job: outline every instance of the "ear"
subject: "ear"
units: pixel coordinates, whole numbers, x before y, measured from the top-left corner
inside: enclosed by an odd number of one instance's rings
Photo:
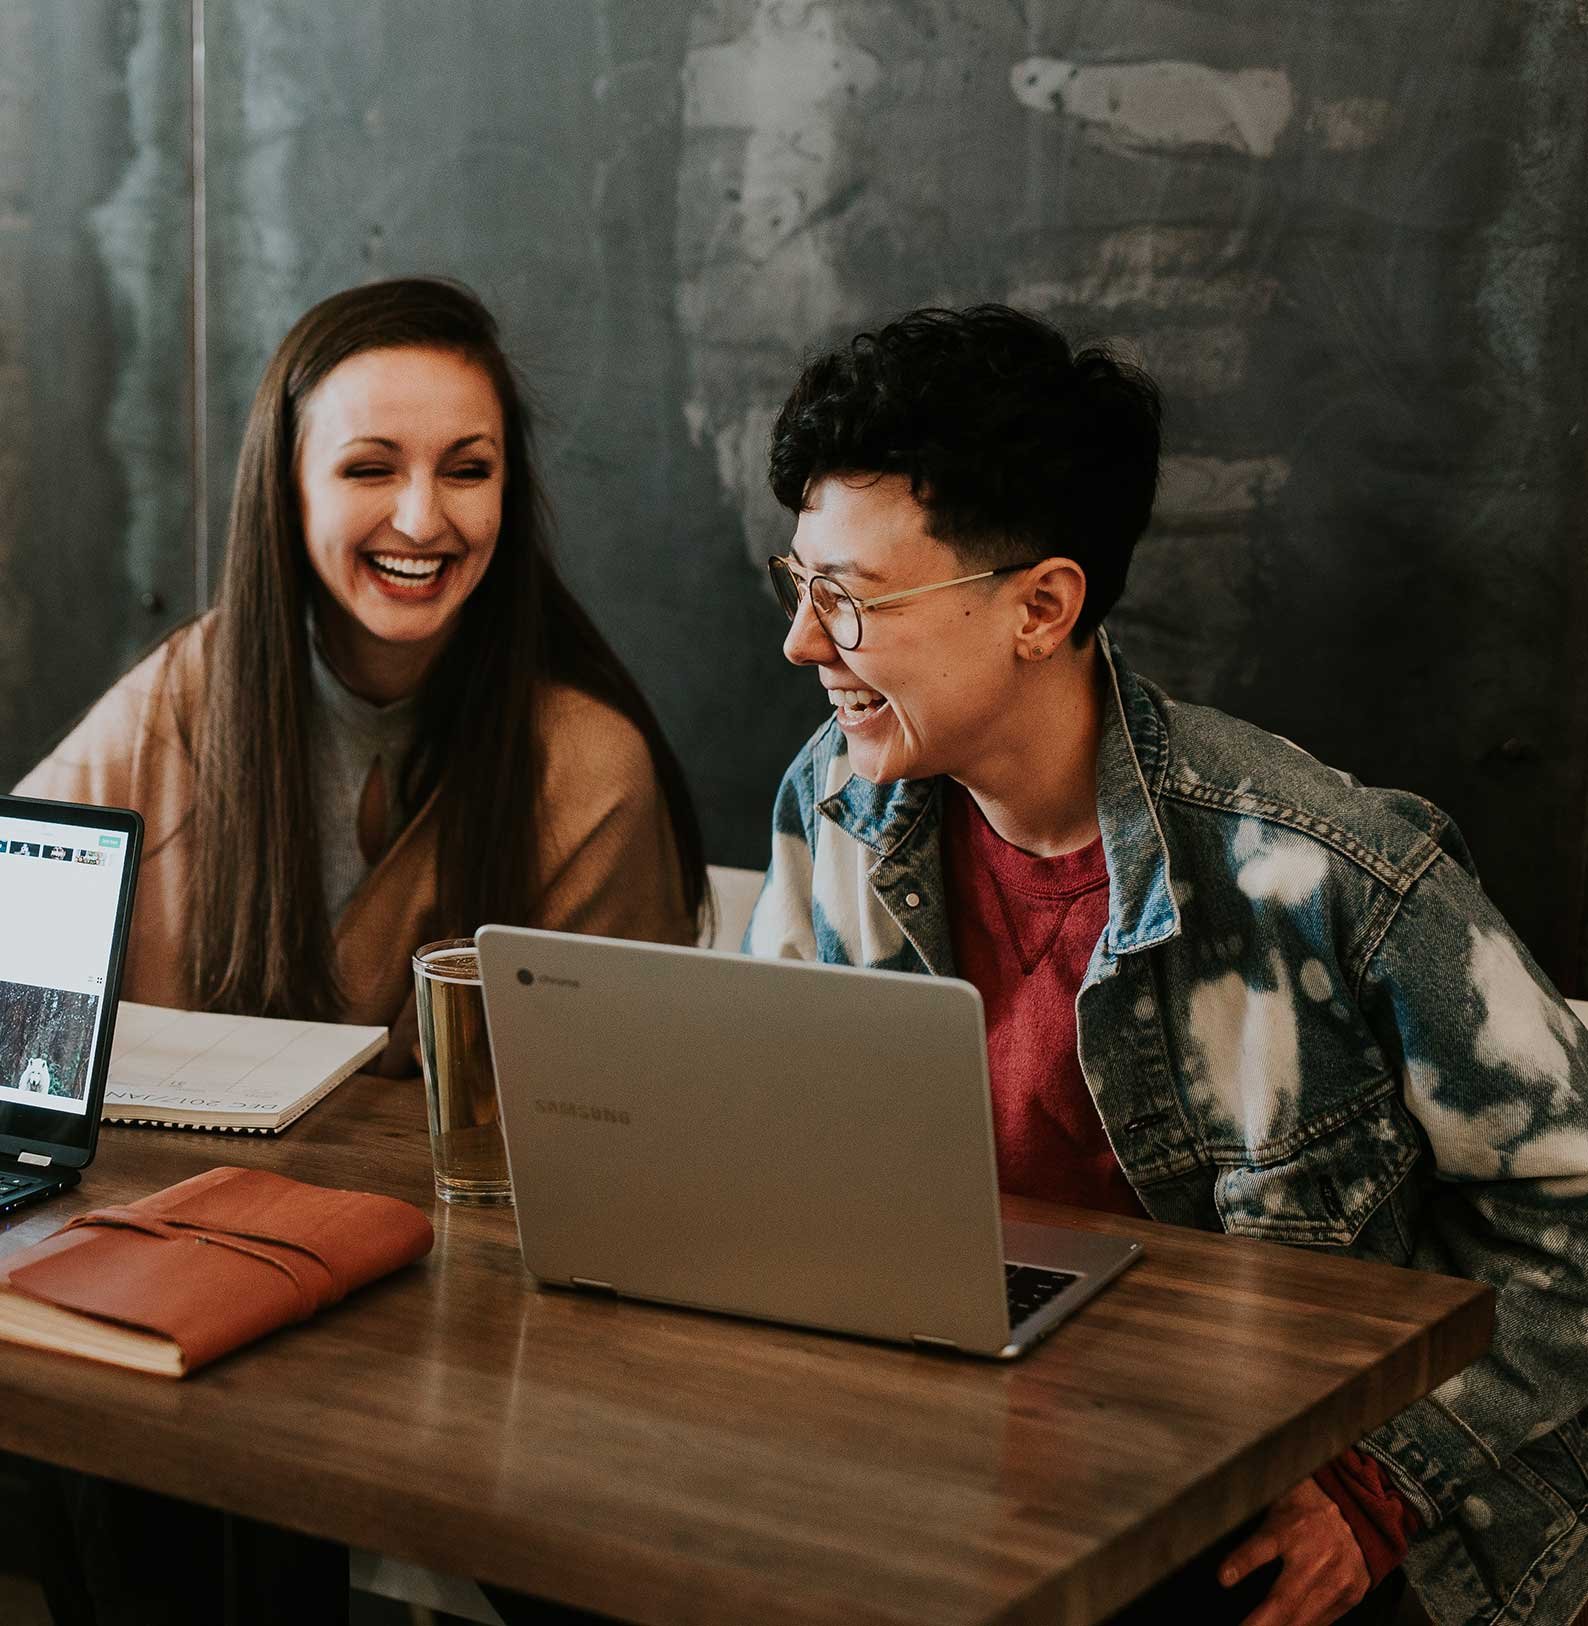
[[[1023,617],[1016,637],[1015,654],[1019,660],[1042,661],[1058,651],[1070,636],[1082,612],[1086,594],[1086,580],[1083,569],[1073,560],[1065,558],[1049,558],[1031,567],[1018,581]]]

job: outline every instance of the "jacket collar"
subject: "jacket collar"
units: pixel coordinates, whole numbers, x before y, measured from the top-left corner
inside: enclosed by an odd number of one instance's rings
[[[894,781],[878,785],[852,772],[841,788],[819,804],[819,811],[841,829],[882,858],[892,858],[905,845],[936,800],[937,780],[931,779]]]
[[[1101,629],[1097,635],[1105,670],[1105,708],[1098,762],[1098,811],[1111,889],[1107,947],[1117,956],[1165,942],[1180,932],[1180,915],[1173,895],[1169,848],[1155,809],[1167,766],[1167,736],[1162,717],[1143,685]],[[884,860],[895,857],[919,835],[938,836],[941,803],[936,779],[897,781],[879,785],[852,774],[841,788],[818,804],[821,814]]]
[[[1109,949],[1118,956],[1160,944],[1179,934],[1181,921],[1173,890],[1169,847],[1156,810],[1167,767],[1169,742],[1162,716],[1143,685],[1100,628],[1098,636],[1105,667],[1105,714],[1098,760],[1098,812],[1110,882]]]

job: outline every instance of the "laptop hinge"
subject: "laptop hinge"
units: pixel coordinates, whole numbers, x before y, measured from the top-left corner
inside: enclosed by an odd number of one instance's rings
[[[942,1349],[957,1351],[959,1347],[955,1341],[929,1335],[911,1334],[911,1343],[933,1349]]]
[[[17,1154],[19,1162],[40,1167],[49,1167],[52,1162],[52,1156],[23,1151]]]
[[[610,1283],[575,1276],[570,1278],[571,1284],[578,1289],[615,1295],[616,1291],[615,1287]]]

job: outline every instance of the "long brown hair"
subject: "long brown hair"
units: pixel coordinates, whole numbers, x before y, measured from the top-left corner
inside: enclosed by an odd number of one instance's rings
[[[438,935],[465,935],[486,919],[533,924],[539,904],[538,845],[542,757],[535,719],[544,684],[568,683],[615,707],[644,733],[664,793],[682,866],[687,906],[699,920],[707,895],[700,828],[680,766],[634,681],[559,576],[547,551],[549,518],[534,468],[532,412],[501,346],[495,320],[471,292],[444,279],[410,278],[359,286],[320,302],[296,323],[269,362],[251,408],[239,458],[218,604],[206,628],[205,693],[196,723],[190,993],[198,1008],[329,1020],[342,1010],[321,873],[309,764],[310,687],[308,625],[312,572],[304,543],[293,467],[304,408],[315,387],[340,363],[365,350],[422,346],[458,353],[487,371],[502,407],[506,464],[501,528],[494,555],[419,695],[416,741],[401,772],[404,805],[416,809],[438,792]]]

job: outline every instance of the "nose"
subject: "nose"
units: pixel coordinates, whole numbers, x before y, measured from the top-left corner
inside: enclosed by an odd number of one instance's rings
[[[401,487],[392,521],[395,529],[417,546],[425,546],[438,540],[447,528],[436,480],[429,473],[417,472]]]
[[[783,651],[787,660],[796,665],[835,663],[839,656],[836,646],[817,618],[808,593],[801,598],[797,612],[783,643]]]

